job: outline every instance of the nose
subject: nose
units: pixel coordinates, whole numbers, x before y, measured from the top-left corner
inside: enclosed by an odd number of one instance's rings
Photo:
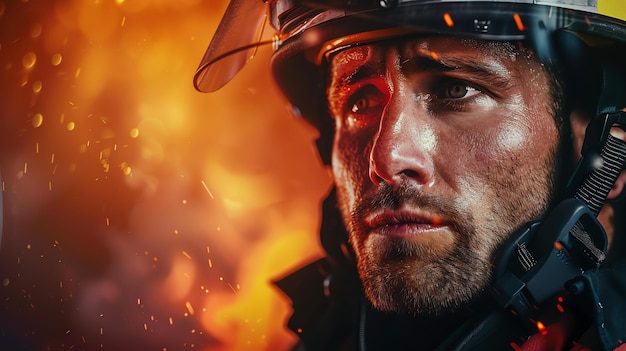
[[[437,139],[432,126],[428,119],[427,111],[409,94],[397,90],[392,95],[381,117],[378,131],[376,135],[370,152],[369,173],[370,179],[374,184],[379,185],[383,182],[395,185],[407,180],[421,185],[428,184],[432,181],[434,173],[433,155],[437,145]]]

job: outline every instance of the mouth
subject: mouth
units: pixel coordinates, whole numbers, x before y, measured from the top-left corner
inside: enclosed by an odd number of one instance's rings
[[[409,238],[450,229],[449,224],[440,216],[436,214],[406,209],[401,209],[397,210],[387,210],[373,213],[365,219],[365,223],[370,233],[381,235],[394,238]]]

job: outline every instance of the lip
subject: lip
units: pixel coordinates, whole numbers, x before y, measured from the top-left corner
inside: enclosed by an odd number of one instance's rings
[[[387,210],[373,214],[366,219],[365,223],[368,227],[370,232],[394,238],[410,238],[416,235],[421,235],[443,230],[448,230],[449,226],[443,218],[435,214],[405,209],[398,210]]]

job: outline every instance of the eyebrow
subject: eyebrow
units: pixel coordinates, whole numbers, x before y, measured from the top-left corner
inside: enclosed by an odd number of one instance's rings
[[[336,72],[336,68],[331,70],[331,79],[329,82],[327,89],[327,99],[331,108],[332,108],[341,100],[342,96],[348,92],[347,87],[351,86],[369,78],[384,75],[385,67],[378,61],[368,61],[353,70],[348,70],[337,75]]]
[[[511,78],[511,71],[497,65],[485,65],[467,58],[459,58],[450,56],[446,56],[436,59],[429,55],[417,55],[404,60],[401,64],[402,71],[406,73],[411,71],[418,72],[440,73],[453,72],[460,75],[478,79],[480,81],[485,82],[492,86],[502,89],[506,89],[510,88]]]

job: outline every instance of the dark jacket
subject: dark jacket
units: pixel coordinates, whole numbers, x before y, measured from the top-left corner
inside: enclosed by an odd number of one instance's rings
[[[324,203],[321,241],[329,256],[311,263],[277,281],[276,285],[291,299],[294,312],[287,325],[301,339],[295,350],[415,350],[583,350],[582,345],[591,350],[614,350],[626,341],[626,261],[622,252],[624,237],[623,222],[617,226],[612,252],[601,267],[589,270],[575,279],[576,292],[566,291],[553,297],[540,306],[534,306],[537,318],[531,326],[510,311],[499,306],[488,291],[460,311],[440,316],[412,316],[381,312],[374,309],[364,296],[347,243],[347,237],[335,206],[333,193]],[[621,204],[615,212],[625,213]]]

